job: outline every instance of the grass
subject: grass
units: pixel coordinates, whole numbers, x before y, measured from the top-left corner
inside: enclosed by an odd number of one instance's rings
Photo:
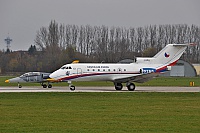
[[[185,87],[190,86],[190,82],[194,82],[194,86],[200,86],[200,77],[158,77],[154,78],[155,79],[149,81],[142,84],[138,84],[136,85],[143,86],[176,86]]]
[[[92,132],[108,132],[112,133],[117,132],[150,132],[154,133],[155,132],[190,132],[194,133],[200,131],[199,122],[200,124],[200,93],[129,93],[131,92],[123,93],[70,93],[0,93],[0,132],[6,133],[7,132],[57,132],[70,132],[74,133],[81,132],[85,133]]]
[[[147,82],[143,83],[136,83],[136,86],[182,86],[180,87],[186,86],[190,86],[190,82],[194,82],[194,86],[200,86],[200,77],[167,77],[157,77]],[[74,82],[72,83],[76,86],[113,86],[113,83],[111,82],[104,82],[99,81],[95,82]],[[17,83],[7,83],[3,82],[7,79],[12,78],[14,77],[0,77],[0,86],[17,86]],[[40,86],[40,84],[38,83],[22,83],[23,86]],[[53,86],[67,86],[69,85],[65,82],[63,83],[54,83]]]

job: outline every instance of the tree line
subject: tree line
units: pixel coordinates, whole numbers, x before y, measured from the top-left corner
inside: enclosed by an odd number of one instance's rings
[[[76,59],[80,60],[80,62],[117,62],[123,59],[129,58],[133,59],[138,56],[152,56],[160,50],[167,44],[174,43],[186,43],[193,42],[197,44],[195,47],[189,47],[181,58],[192,63],[199,63],[200,59],[200,51],[199,47],[200,37],[200,27],[193,25],[182,24],[170,25],[151,25],[143,27],[130,28],[118,27],[96,26],[91,26],[89,25],[83,26],[59,24],[55,21],[51,21],[48,27],[42,27],[37,31],[35,39],[35,44],[31,46],[27,52],[0,52],[0,66],[3,72],[16,71],[22,72],[29,71],[42,71],[51,72],[57,69],[62,65],[71,62]]]

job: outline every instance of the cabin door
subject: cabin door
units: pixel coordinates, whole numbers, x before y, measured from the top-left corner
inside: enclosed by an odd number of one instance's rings
[[[77,68],[77,76],[80,77],[82,73],[82,69],[81,68]]]

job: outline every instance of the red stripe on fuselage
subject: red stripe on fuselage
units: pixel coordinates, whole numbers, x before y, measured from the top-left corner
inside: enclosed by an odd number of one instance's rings
[[[118,73],[92,73],[82,74],[78,74],[70,76],[65,77],[57,80],[61,81],[65,81],[77,78],[85,77],[90,76],[97,76],[104,75],[117,74],[141,74],[138,72],[132,72],[134,73],[128,72],[124,73],[120,72],[122,73],[116,72]]]
[[[176,61],[166,66],[160,68],[155,71],[158,72],[162,72],[166,70],[167,68],[167,66],[174,66],[177,62],[179,60],[176,60]]]

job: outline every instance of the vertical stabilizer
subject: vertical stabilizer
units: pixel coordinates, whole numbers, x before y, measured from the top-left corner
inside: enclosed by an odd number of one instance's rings
[[[187,46],[196,45],[192,43],[188,43],[190,44],[169,44],[167,45],[159,52],[153,57],[154,59],[154,61],[153,62],[157,64],[163,64],[174,65],[182,55],[183,53],[187,47]]]

